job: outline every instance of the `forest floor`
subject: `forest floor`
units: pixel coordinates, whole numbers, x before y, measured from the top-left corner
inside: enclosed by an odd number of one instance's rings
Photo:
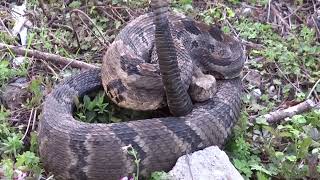
[[[320,0],[248,0],[242,1],[236,0],[216,1],[200,0],[181,0],[172,2],[172,10],[181,12],[206,23],[219,25],[224,32],[234,35],[244,46],[247,56],[242,78],[244,89],[242,115],[225,149],[234,165],[245,179],[320,179],[320,20]],[[27,0],[26,11],[22,11],[24,19],[15,19],[18,9],[12,8],[16,3],[22,4],[13,0],[0,1],[0,86],[1,90],[0,113],[0,179],[54,179],[50,172],[44,172],[38,157],[36,131],[44,98],[58,82],[83,68],[101,65],[102,56],[119,31],[131,20],[148,11],[148,1],[122,0],[96,0],[92,1],[80,0],[50,0],[50,4],[43,0]],[[112,118],[113,112],[103,94],[91,99],[87,97],[84,104],[80,106],[75,114],[82,121],[93,122],[100,116],[109,116],[111,121],[118,121],[118,118]],[[153,179],[161,179],[162,173],[154,175]],[[100,107],[106,108],[99,112]]]

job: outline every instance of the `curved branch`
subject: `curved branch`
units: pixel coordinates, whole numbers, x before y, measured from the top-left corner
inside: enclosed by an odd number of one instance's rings
[[[40,59],[64,65],[69,65],[76,68],[87,69],[98,68],[100,67],[83,62],[77,60],[64,57],[54,54],[44,52],[36,50],[26,49],[24,47],[18,46],[14,46],[6,44],[0,43],[0,51],[4,51],[13,52],[18,55],[37,58],[38,59]]]

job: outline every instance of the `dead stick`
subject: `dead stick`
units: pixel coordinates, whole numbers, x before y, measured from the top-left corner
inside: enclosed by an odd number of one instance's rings
[[[289,25],[283,18],[280,14],[280,12],[274,7],[275,6],[271,4],[270,8],[271,6],[271,9],[283,24],[287,29],[291,29]]]
[[[313,100],[309,99],[305,101],[294,106],[282,110],[278,110],[262,116],[262,117],[266,119],[267,122],[271,123],[275,123],[279,121],[288,117],[291,117],[295,115],[300,114],[304,112],[308,111],[313,108],[316,107],[316,103]]]
[[[64,65],[66,65],[71,64],[69,65],[76,68],[87,69],[98,68],[97,66],[93,65],[87,63],[72,59],[49,53],[44,52],[36,50],[26,49],[22,47],[9,45],[7,44],[0,43],[0,51],[11,51],[19,55],[23,56],[27,54],[27,57],[33,57],[35,58],[53,62],[56,63]]]

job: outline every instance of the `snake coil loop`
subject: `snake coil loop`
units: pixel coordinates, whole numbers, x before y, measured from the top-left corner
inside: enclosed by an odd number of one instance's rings
[[[163,71],[168,72],[163,74],[169,79],[166,85],[167,90],[174,92],[173,95],[185,93],[180,85],[173,83],[170,79],[178,78],[175,60],[175,53],[178,53],[178,63],[181,73],[191,71],[192,61],[184,65],[180,65],[189,59],[188,52],[195,50],[174,48],[171,37],[167,30],[172,26],[171,32],[175,43],[177,39],[175,28],[189,37],[195,33],[205,37],[206,42],[211,40],[214,46],[214,53],[217,48],[227,51],[225,56],[212,57],[200,56],[212,70],[223,74],[238,74],[243,67],[244,59],[241,44],[230,37],[219,39],[218,34],[199,27],[192,21],[168,12],[168,1],[152,1],[153,13],[148,13],[138,17],[129,23],[121,30],[106,52],[102,68],[82,72],[65,79],[57,85],[46,98],[43,105],[42,114],[38,130],[39,152],[44,168],[55,175],[55,179],[100,180],[108,179],[117,180],[125,176],[131,175],[136,172],[136,165],[133,158],[123,148],[130,145],[137,151],[140,161],[139,165],[140,175],[147,177],[154,171],[168,171],[173,167],[177,159],[181,156],[213,145],[222,146],[230,134],[233,127],[240,115],[242,86],[240,78],[217,80],[217,92],[210,100],[200,103],[195,103],[191,112],[187,116],[153,118],[107,124],[87,123],[77,121],[73,116],[75,105],[75,99],[104,86],[108,90],[113,93],[111,98],[124,104],[128,104],[134,107],[141,104],[148,108],[158,96],[162,103],[164,93],[162,80],[158,69],[158,64],[145,63],[144,57],[149,56],[154,44],[155,20],[157,24],[157,50],[160,54]],[[196,45],[200,40],[191,38],[186,40],[186,45]],[[154,96],[140,96],[152,90],[156,92]],[[209,49],[202,44],[198,44],[201,50]],[[171,110],[182,114],[189,111]],[[181,78],[186,77],[190,73],[185,73]],[[126,85],[134,84],[133,88]],[[144,92],[137,92],[140,88]],[[188,97],[182,95],[182,99]]]

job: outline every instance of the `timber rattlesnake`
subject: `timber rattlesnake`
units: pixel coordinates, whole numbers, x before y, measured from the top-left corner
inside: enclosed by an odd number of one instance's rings
[[[210,100],[200,103],[196,103],[191,111],[188,115],[177,117],[166,117],[140,120],[136,121],[107,124],[89,124],[75,120],[72,115],[74,107],[74,100],[75,96],[81,96],[102,86],[101,77],[101,71],[98,69],[86,71],[65,80],[56,86],[56,87],[47,97],[44,104],[42,118],[39,125],[39,150],[42,162],[46,170],[54,173],[56,178],[61,179],[119,179],[119,178],[135,172],[135,165],[132,157],[122,149],[130,144],[138,152],[140,160],[140,174],[147,176],[153,171],[162,170],[169,170],[174,165],[176,160],[182,155],[196,151],[212,145],[223,145],[229,134],[240,113],[241,103],[241,80],[237,78],[226,80],[217,80],[218,91]],[[121,31],[129,31],[133,28],[130,24]],[[241,58],[237,60],[243,61],[241,51]],[[205,66],[212,66],[208,64]]]
[[[110,99],[120,106],[126,108],[138,110],[153,110],[164,106],[166,102],[165,99],[165,91],[161,72],[157,59],[157,53],[155,53],[155,25],[154,18],[159,17],[167,12],[159,12],[160,15],[153,15],[156,13],[152,12],[141,16],[135,19],[122,29],[114,41],[108,49],[103,59],[102,74],[102,78],[103,85]],[[188,90],[189,87],[195,77],[195,73],[198,69],[207,74],[212,74],[215,78],[222,79],[231,79],[239,76],[243,66],[244,60],[243,50],[239,42],[229,36],[224,34],[215,26],[209,26],[203,23],[197,22],[180,14],[168,13],[167,18],[169,22],[170,33],[175,47],[180,76],[183,85],[183,89]],[[165,41],[163,47],[169,49],[169,43]],[[158,8],[163,11],[167,11],[160,8]],[[169,107],[171,102],[168,102]]]

